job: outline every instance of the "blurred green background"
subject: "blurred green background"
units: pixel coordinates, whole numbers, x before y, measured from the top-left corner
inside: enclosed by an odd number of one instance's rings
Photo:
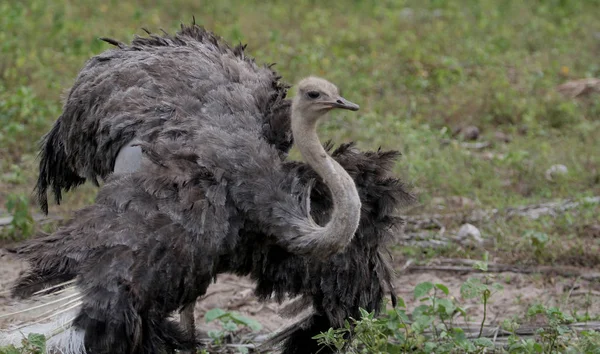
[[[323,126],[322,139],[331,138],[337,143],[355,139],[362,148],[400,149],[404,156],[395,170],[412,186],[420,201],[411,213],[469,208],[499,208],[562,198],[578,198],[600,194],[600,94],[568,99],[557,92],[557,85],[576,79],[600,77],[600,0],[502,0],[430,0],[344,1],[328,2],[309,0],[283,1],[129,1],[13,0],[0,3],[0,208],[15,213],[17,203],[26,204],[33,214],[38,210],[29,199],[37,173],[37,143],[61,112],[61,99],[88,58],[111,47],[97,37],[111,37],[128,43],[135,34],[143,35],[142,27],[174,33],[181,22],[190,23],[194,15],[197,22],[233,43],[248,43],[248,53],[262,63],[277,63],[276,68],[288,83],[310,74],[323,76],[337,84],[347,98],[362,105],[358,114],[337,113]],[[551,222],[509,225],[509,233],[520,235],[527,229],[540,229],[559,239],[575,229]],[[96,189],[89,186],[69,195],[64,206],[52,208],[58,212],[70,211],[92,201]],[[466,144],[461,129],[470,126],[478,127],[477,141]],[[555,163],[567,167],[567,173],[548,180],[545,173]],[[582,221],[599,217],[598,207],[589,208]],[[451,207],[448,197],[468,201]],[[491,227],[489,236],[499,236]],[[489,146],[477,149],[476,143]],[[506,247],[515,246],[507,239]]]

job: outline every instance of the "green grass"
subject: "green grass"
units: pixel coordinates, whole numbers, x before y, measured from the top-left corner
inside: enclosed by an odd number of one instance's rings
[[[328,4],[307,0],[291,2],[228,1],[200,2],[191,1],[122,3],[116,0],[101,4],[90,1],[54,1],[31,0],[24,2],[6,2],[0,5],[0,81],[0,183],[0,206],[14,193],[29,195],[35,180],[37,143],[61,112],[61,98],[88,57],[110,48],[97,37],[106,36],[128,41],[143,28],[173,32],[194,16],[198,22],[232,42],[249,42],[249,52],[261,62],[274,63],[287,81],[292,83],[309,74],[322,75],[338,84],[345,96],[361,105],[358,114],[335,115],[324,125],[322,136],[340,142],[355,139],[362,148],[399,149],[404,155],[396,170],[415,188],[421,206],[418,211],[430,210],[433,197],[465,196],[481,207],[503,207],[560,198],[600,195],[600,96],[571,101],[556,94],[555,86],[570,79],[600,76],[599,22],[596,17],[600,1],[552,0],[523,2],[515,1],[346,1]],[[454,130],[467,125],[477,125],[482,133],[480,140],[493,141],[493,146],[483,151],[469,151],[452,139]],[[66,211],[92,201],[93,187],[68,196]],[[553,163],[566,165],[570,173],[555,182],[546,181],[543,174]],[[513,139],[507,144],[493,139],[496,132],[506,133]]]
[[[600,76],[600,0],[459,0],[406,0],[321,2],[312,0],[282,1],[192,1],[188,0],[127,2],[119,1],[29,0],[0,2],[0,212],[8,212],[4,204],[30,196],[37,175],[37,143],[61,112],[61,99],[88,58],[110,48],[97,37],[111,37],[127,42],[144,27],[154,31],[176,32],[180,23],[195,20],[232,43],[248,43],[249,53],[264,63],[277,62],[276,68],[290,84],[307,75],[321,75],[336,83],[347,98],[362,105],[359,113],[336,114],[323,125],[322,139],[332,138],[337,143],[355,139],[362,148],[400,149],[404,156],[395,169],[416,191],[420,203],[411,213],[438,211],[435,200],[456,196],[470,198],[476,208],[500,208],[558,199],[600,195],[600,95],[570,100],[557,94],[556,86],[569,80]],[[484,238],[493,240],[490,252],[496,259],[532,264],[569,264],[599,267],[600,240],[579,231],[600,219],[599,206],[584,206],[563,217],[545,217],[535,221],[516,219],[480,225]],[[494,143],[484,150],[467,150],[453,132],[467,125],[476,125],[481,131],[480,140]],[[56,212],[66,212],[92,202],[96,188],[89,186],[68,195],[63,206],[51,208]],[[483,250],[450,249],[435,251],[433,255],[479,257]],[[569,173],[549,182],[543,174],[553,164],[565,164]],[[14,239],[19,224],[28,231],[30,219],[19,209],[20,220],[2,236]],[[499,131],[512,137],[506,144],[493,137]],[[29,201],[29,212],[37,212],[34,202]],[[447,207],[443,212],[454,212],[456,208]]]
[[[99,5],[91,1],[31,1],[0,4],[3,15],[0,21],[0,112],[3,167],[21,163],[24,154],[32,154],[40,137],[60,112],[60,97],[73,81],[79,69],[89,57],[108,48],[98,37],[108,36],[127,41],[143,27],[158,31],[160,27],[173,33],[181,21],[189,22],[194,14],[198,22],[215,31],[231,42],[247,42],[251,53],[262,62],[277,62],[279,70],[290,83],[308,74],[323,75],[337,83],[348,97],[360,103],[363,108],[358,116],[337,116],[326,125],[326,134],[338,141],[355,139],[364,147],[375,148],[381,146],[403,150],[405,157],[398,169],[418,189],[421,202],[426,204],[433,196],[461,195],[495,206],[599,192],[598,159],[600,100],[573,101],[560,98],[553,88],[567,79],[600,76],[598,34],[600,27],[595,15],[600,6],[599,1],[384,1],[347,1],[331,4],[308,1],[282,2],[234,1],[204,2],[183,1],[133,4],[114,1]],[[473,157],[457,146],[442,146],[439,142],[457,127],[469,124],[479,125],[485,139],[493,139],[494,132],[501,131],[511,135],[514,140],[507,146],[500,144],[492,150],[508,155],[505,159],[488,160]],[[569,177],[552,185],[543,179],[543,171],[556,162],[569,167]]]
[[[339,85],[345,95],[362,106],[358,114],[335,115],[324,126],[322,136],[340,142],[356,139],[361,147],[398,149],[405,155],[396,169],[417,192],[422,211],[430,209],[433,197],[464,196],[474,201],[478,207],[503,207],[560,198],[600,195],[600,95],[579,100],[566,99],[556,93],[555,86],[570,79],[600,76],[599,22],[596,16],[600,1],[552,0],[523,2],[517,1],[345,1],[334,4],[305,0],[292,2],[229,1],[199,2],[191,1],[122,3],[116,0],[101,4],[91,1],[54,1],[31,0],[24,2],[5,2],[0,7],[0,105],[1,205],[5,203],[11,193],[29,194],[35,180],[37,143],[61,112],[61,96],[67,90],[87,58],[110,47],[97,38],[105,35],[127,42],[143,28],[175,32],[181,22],[190,22],[192,17],[230,42],[249,42],[249,50],[261,63],[275,62],[288,83],[310,74],[323,75]],[[475,124],[483,132],[480,139],[493,142],[493,146],[483,151],[469,151],[454,140],[447,142],[459,127]],[[553,163],[566,165],[570,173],[555,182],[546,181],[543,174]],[[90,202],[94,188],[70,196],[65,211]],[[496,141],[493,136],[500,131],[513,138],[508,144]]]

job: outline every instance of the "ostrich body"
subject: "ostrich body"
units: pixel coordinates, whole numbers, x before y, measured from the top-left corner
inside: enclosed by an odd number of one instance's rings
[[[37,187],[38,199],[43,211],[48,212],[47,189],[53,191],[56,201],[60,202],[63,190],[69,190],[89,180],[97,184],[97,180],[107,178],[110,173],[131,173],[139,168],[142,154],[140,147],[134,145],[140,142],[153,142],[161,138],[173,139],[183,144],[191,140],[189,133],[207,124],[204,116],[184,116],[177,111],[189,101],[211,105],[215,111],[211,115],[229,113],[231,106],[241,106],[238,111],[252,111],[243,106],[251,98],[258,107],[258,119],[252,120],[245,119],[246,129],[257,133],[278,151],[281,158],[285,157],[292,143],[290,120],[290,101],[285,99],[288,87],[270,67],[260,67],[244,53],[245,46],[230,47],[213,34],[197,26],[182,26],[180,33],[174,36],[135,38],[130,47],[113,39],[103,39],[117,47],[90,59],[79,74],[65,101],[63,112],[43,141],[40,156],[40,169]],[[193,325],[193,303],[182,314],[182,321]],[[228,96],[217,93],[224,89],[236,91]],[[338,224],[356,229],[355,222]],[[329,239],[316,234],[311,240]]]
[[[319,349],[311,337],[331,327],[340,327],[347,317],[359,317],[359,307],[377,311],[386,291],[391,291],[391,269],[385,258],[386,246],[403,220],[393,215],[396,207],[409,203],[413,198],[389,172],[398,154],[394,152],[359,152],[349,143],[331,152],[331,146],[304,159],[323,158],[335,172],[340,172],[336,160],[352,179],[355,187],[341,202],[356,202],[356,194],[360,199],[360,221],[354,234],[329,235],[324,230],[335,225],[336,204],[332,185],[327,186],[317,170],[304,163],[283,160],[292,141],[290,104],[285,98],[287,88],[269,68],[259,68],[243,54],[243,47],[230,48],[197,26],[185,27],[174,37],[136,38],[130,46],[111,41],[120,47],[90,59],[70,93],[63,113],[47,137],[42,148],[38,191],[43,207],[48,187],[60,201],[60,193],[88,180],[107,179],[94,204],[77,212],[74,218],[52,235],[37,237],[13,250],[29,261],[33,270],[19,280],[14,293],[19,297],[37,299],[36,290],[67,281],[76,281],[76,286],[66,285],[77,301],[56,309],[45,328],[56,328],[61,321],[55,312],[73,313],[77,318],[65,322],[69,330],[51,340],[59,347],[67,343],[74,353],[85,345],[101,352],[159,353],[194,347],[194,341],[166,316],[194,303],[217,274],[227,272],[249,276],[256,281],[256,294],[262,299],[301,296],[303,307],[312,306],[311,315],[274,337],[272,344],[282,343],[284,353],[314,353]],[[133,168],[126,174],[109,176],[112,170],[119,170],[116,156],[135,140],[143,154],[139,169]],[[157,74],[161,69],[174,67],[173,61],[180,61],[182,73]],[[329,242],[309,237],[316,229]],[[206,71],[214,76],[204,81],[198,73]],[[342,223],[346,231],[355,228],[355,223]],[[296,96],[299,101],[309,102],[309,96]],[[172,75],[178,84],[163,79]],[[327,84],[322,92],[335,92]],[[303,129],[311,124],[295,125]],[[143,64],[156,59],[152,66]]]
[[[198,144],[183,145],[175,140],[164,139],[154,144],[141,143],[144,158],[139,170],[130,174],[111,176],[101,189],[95,204],[79,211],[69,223],[53,234],[28,241],[14,250],[31,262],[32,270],[16,284],[16,296],[27,297],[44,287],[75,279],[78,295],[73,320],[65,322],[69,328],[49,341],[50,346],[73,353],[87,351],[95,353],[170,353],[177,349],[191,349],[196,345],[178,326],[167,319],[169,314],[191,303],[205,292],[210,282],[218,273],[227,272],[249,275],[257,281],[257,294],[266,299],[274,294],[279,301],[286,295],[301,296],[316,309],[312,315],[280,335],[276,341],[284,341],[284,353],[313,353],[317,350],[301,342],[331,326],[340,326],[347,316],[358,312],[359,307],[374,309],[378,306],[390,281],[390,271],[381,254],[382,239],[399,220],[391,216],[389,207],[410,199],[395,180],[384,175],[395,155],[391,153],[358,153],[348,145],[337,150],[333,160],[308,131],[294,128],[307,126],[302,120],[316,120],[332,108],[357,109],[354,105],[338,97],[331,87],[321,87],[319,79],[312,78],[301,82],[292,115],[292,128],[298,145],[309,164],[291,162],[283,163],[277,158],[266,168],[252,160],[246,166],[254,176],[253,182],[271,186],[273,193],[242,184],[235,185],[237,170],[223,171],[212,165],[205,136],[198,134]],[[244,208],[247,204],[271,213],[294,211],[297,205],[311,206],[315,224],[325,222],[326,237],[339,237],[334,218],[337,208],[354,210],[362,205],[354,197],[360,195],[353,180],[373,185],[363,192],[365,216],[374,213],[380,218],[378,225],[366,224],[357,233],[378,237],[370,241],[362,238],[339,254],[326,258],[294,251],[314,247],[319,240],[308,242],[306,247],[288,247],[302,242],[281,241],[281,235],[271,231],[283,229],[279,224],[266,229],[255,211]],[[352,184],[341,198],[334,195],[336,189],[327,184],[344,180]],[[289,209],[270,199],[284,197],[297,197]],[[320,195],[314,203],[306,194],[313,178],[322,180],[313,187],[311,195]],[[358,225],[351,214],[341,213],[348,223]],[[235,201],[235,193],[246,198],[246,204]],[[357,284],[356,270],[367,276]],[[247,155],[237,151],[246,158],[257,158],[261,155]],[[321,99],[309,99],[317,90]],[[351,167],[349,175],[343,168],[345,164]],[[346,242],[337,240],[333,244],[340,245]],[[345,206],[345,200],[355,204]]]

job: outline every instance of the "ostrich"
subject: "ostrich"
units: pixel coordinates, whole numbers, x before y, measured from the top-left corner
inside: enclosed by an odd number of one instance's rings
[[[107,178],[111,171],[124,172],[138,164],[139,154],[134,154],[133,165],[130,159],[121,157],[127,154],[132,140],[148,143],[168,142],[181,152],[178,157],[161,148],[162,157],[150,154],[157,161],[166,161],[166,156],[185,162],[182,146],[195,146],[210,154],[205,142],[195,143],[196,136],[189,133],[204,127],[210,115],[229,113],[238,114],[244,128],[254,133],[249,140],[254,142],[257,137],[275,149],[282,161],[291,145],[290,102],[285,98],[287,87],[269,67],[259,67],[244,54],[244,45],[232,48],[201,27],[184,25],[176,36],[136,38],[130,46],[108,39],[104,39],[118,47],[91,59],[81,72],[67,99],[63,113],[45,139],[41,152],[40,173],[37,188],[42,208],[47,208],[46,189],[51,188],[59,202],[62,190],[72,189],[87,179]],[[348,316],[359,316],[358,307],[376,310],[389,282],[390,271],[384,260],[385,246],[391,237],[393,228],[403,222],[392,214],[393,208],[409,202],[412,198],[397,180],[386,176],[397,155],[393,152],[359,152],[351,145],[343,145],[331,154],[354,178],[362,203],[361,224],[346,252],[323,263],[292,252],[284,246],[271,244],[273,231],[282,236],[291,230],[277,223],[281,217],[267,211],[244,219],[239,242],[234,251],[219,261],[219,272],[231,271],[241,275],[249,275],[257,281],[257,294],[266,299],[273,294],[280,301],[285,294],[302,295],[315,309],[315,315],[278,337],[290,354],[302,346],[295,345],[332,326],[341,326]],[[262,169],[254,173],[240,169],[235,180],[253,183],[255,176],[270,178],[271,184],[254,184],[257,190],[270,188],[279,183],[288,184],[289,190],[317,181],[310,195],[310,214],[319,225],[327,222],[331,216],[331,194],[313,170],[301,164],[283,161],[278,176],[264,176]],[[227,123],[230,117],[224,117],[223,122],[210,122],[223,128],[239,130],[239,125]],[[192,102],[215,110],[191,115],[185,112],[197,110]],[[232,189],[228,192],[246,197],[252,193],[251,183],[245,190]],[[34,246],[19,250],[26,257],[35,257]],[[263,225],[273,220],[279,231],[259,226],[261,217]],[[354,274],[363,274],[369,281],[357,282]],[[285,216],[307,212],[301,210],[283,211]],[[281,202],[283,197],[274,193],[273,203]],[[171,176],[162,181],[166,187],[175,176]],[[242,146],[226,147],[237,152]],[[282,202],[292,205],[296,201],[288,199]],[[227,95],[225,91],[233,90],[237,95]],[[241,158],[239,166],[251,160]],[[28,296],[33,292],[31,288],[21,296]],[[248,105],[247,96],[252,96],[252,104]],[[299,238],[297,231],[291,238]],[[132,203],[124,198],[121,203]]]
[[[43,210],[47,212],[47,190],[53,191],[57,203],[61,201],[61,192],[74,188],[88,180],[106,179],[111,173],[129,173],[140,167],[141,151],[139,146],[132,146],[139,142],[151,143],[160,140],[177,140],[180,144],[193,146],[193,132],[207,124],[205,115],[238,114],[244,126],[228,126],[225,118],[219,126],[223,129],[243,129],[255,133],[251,139],[259,137],[275,148],[283,162],[292,143],[290,101],[286,96],[288,87],[270,67],[260,67],[244,53],[245,46],[231,47],[213,34],[196,25],[185,26],[175,35],[136,37],[129,46],[113,39],[103,39],[116,47],[90,59],[81,71],[66,100],[63,112],[43,142],[40,154],[40,171],[37,186],[38,199]],[[379,160],[374,155],[352,152],[354,148],[346,147],[339,151],[339,158],[343,160],[345,169],[353,171],[362,199],[369,194],[382,194],[376,178],[367,178],[371,173],[380,174],[388,168],[386,160]],[[365,205],[363,200],[363,214],[370,216],[362,222],[384,228],[394,223],[385,219],[396,202],[382,203],[382,213],[374,200],[372,206]],[[317,209],[324,216],[312,215],[318,222],[325,222],[330,201],[329,191],[321,189],[320,193],[312,192],[310,205],[313,215]],[[192,334],[194,301],[182,310],[181,316],[188,332]],[[212,111],[204,114],[190,115],[184,114],[192,101]],[[367,239],[380,240],[377,230],[369,229],[361,234]],[[348,315],[357,316],[356,307],[349,307]],[[254,177],[250,172],[237,178],[249,180]],[[380,162],[372,164],[363,160],[368,157]],[[363,303],[364,307],[372,309],[376,304]],[[391,196],[399,191],[389,186]],[[366,250],[362,258],[374,256]],[[309,175],[308,170],[302,170],[304,175]]]
[[[95,353],[168,353],[178,349],[190,349],[195,345],[178,326],[167,319],[169,314],[187,305],[203,294],[214,277],[223,272],[249,275],[257,281],[256,293],[264,299],[274,295],[279,301],[286,295],[301,296],[315,308],[312,314],[273,339],[283,343],[284,353],[316,353],[315,343],[302,343],[319,332],[333,326],[341,326],[345,318],[357,314],[359,306],[376,310],[390,285],[391,270],[383,255],[386,243],[402,220],[392,215],[394,207],[411,199],[396,179],[387,174],[397,154],[383,151],[361,153],[347,143],[329,155],[316,138],[316,122],[333,108],[356,110],[357,106],[338,96],[336,87],[322,79],[309,78],[300,82],[292,107],[292,129],[296,143],[307,163],[281,161],[272,147],[267,150],[239,150],[219,165],[211,157],[212,148],[227,146],[231,136],[213,128],[198,132],[193,144],[180,144],[177,140],[161,139],[153,143],[140,142],[144,156],[140,169],[130,174],[109,176],[94,204],[77,212],[75,217],[53,234],[27,241],[13,250],[30,262],[33,269],[15,285],[15,295],[26,298],[47,287],[77,281],[70,286],[69,307],[59,309],[70,317],[65,320],[51,315],[44,332],[50,334],[63,327],[62,332],[50,339],[48,346],[71,353],[87,351]],[[289,240],[296,232],[286,232],[283,224],[300,222],[300,229],[312,236],[319,223],[325,223],[323,238],[338,238],[335,228],[342,229],[352,242],[346,247],[347,241]],[[29,330],[40,330],[39,325],[2,334],[4,339],[12,339]],[[308,228],[301,223],[303,215],[294,215],[299,210],[310,212],[312,225]],[[244,172],[253,174],[252,182],[235,183]],[[265,140],[243,141],[244,147],[259,147]],[[328,257],[315,256],[315,252],[306,252],[306,248],[324,250]],[[269,227],[264,222],[269,216],[274,220]],[[246,165],[234,169],[246,159]]]

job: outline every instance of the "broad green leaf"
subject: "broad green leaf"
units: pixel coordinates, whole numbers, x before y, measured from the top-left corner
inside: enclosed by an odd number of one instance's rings
[[[437,298],[436,303],[438,307],[437,311],[440,312],[440,310],[444,312],[447,316],[451,316],[454,312],[456,307],[450,300],[446,299],[438,299]]]
[[[426,342],[424,345],[424,352],[427,353],[431,353],[433,354],[437,348],[438,347],[437,343],[431,342]]]
[[[216,319],[218,319],[226,315],[228,313],[227,312],[219,308],[215,308],[206,312],[204,317],[206,322],[207,323],[208,323]]]
[[[413,319],[415,319],[421,316],[422,316],[426,315],[424,314],[430,311],[430,306],[426,305],[419,305],[413,310],[412,315]]]
[[[449,290],[444,284],[438,283],[434,285],[436,286],[435,287],[442,291],[445,295],[449,295]]]
[[[401,310],[397,311],[397,314],[402,321],[406,323],[409,322],[409,318],[405,310]]]
[[[474,344],[479,347],[487,347],[489,348],[494,347],[494,344],[490,339],[486,338],[477,338],[473,340],[473,342]]]
[[[224,323],[223,322],[222,328],[227,331],[232,332],[234,332],[238,330],[238,327],[236,323],[230,320],[229,320]]]
[[[534,316],[538,314],[546,314],[546,308],[541,304],[535,304],[528,308],[527,315],[530,317]]]
[[[214,330],[209,330],[208,333],[209,337],[214,341],[218,341],[219,340],[223,337],[224,333],[222,331]]]
[[[414,290],[414,297],[415,299],[419,299],[426,295],[433,289],[434,285],[430,282],[424,282],[417,285],[416,286]]]
[[[262,329],[262,325],[257,321],[251,318],[246,317],[238,313],[234,313],[236,312],[230,314],[232,319],[237,323],[240,324],[244,325],[248,327],[254,331],[258,331]]]
[[[476,297],[481,295],[487,288],[486,284],[482,284],[480,278],[470,278],[462,284],[460,291],[463,298],[468,299]]]
[[[474,263],[472,267],[475,269],[480,270],[487,273],[488,267],[489,252],[486,251],[484,254],[483,259],[482,261],[478,261]]]

